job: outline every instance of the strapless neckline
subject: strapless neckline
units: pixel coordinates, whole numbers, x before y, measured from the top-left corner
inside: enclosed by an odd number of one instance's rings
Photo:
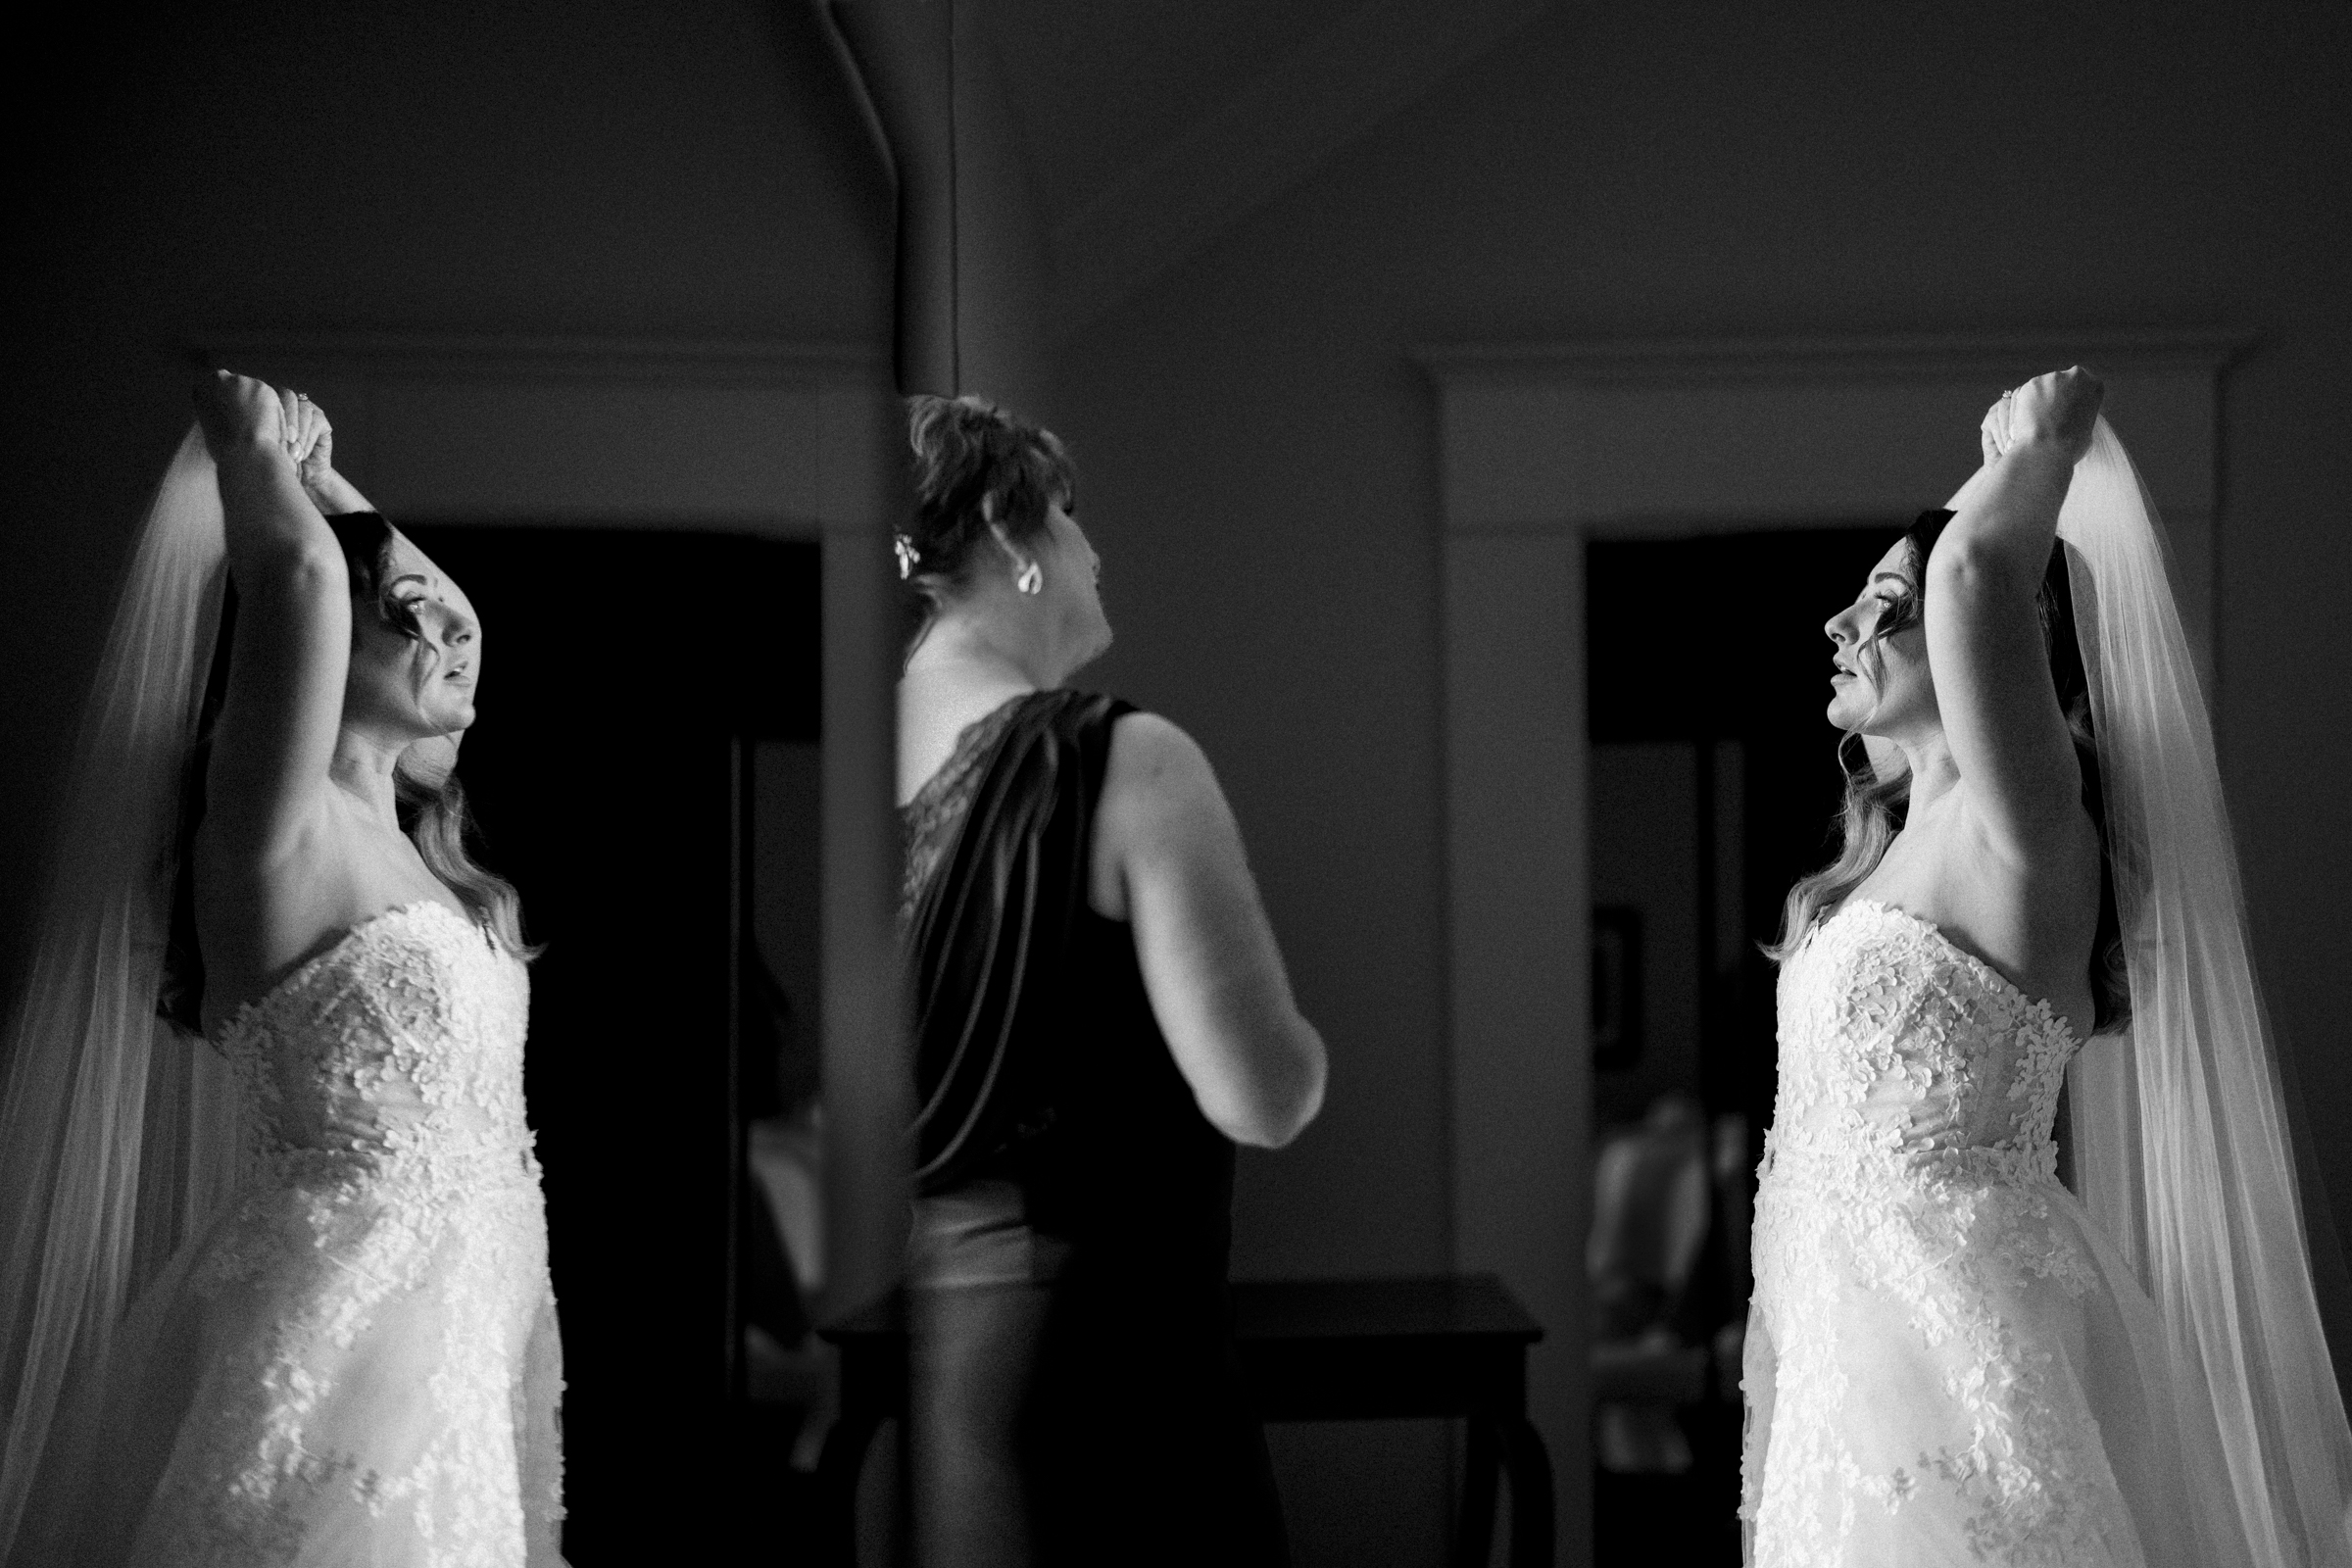
[[[1896,905],[1879,899],[1859,898],[1849,899],[1817,929],[1825,929],[1850,912],[1862,908],[1877,909],[1927,934],[1991,988],[2015,1000],[2026,1008],[2063,1030],[2072,1045],[2082,1045],[2069,1018],[2044,998],[2034,998],[1984,959],[1957,944],[1939,925]]]
[[[111,1465],[136,1467],[104,1483],[135,1505],[136,1558],[184,1564],[383,1560],[555,1564],[561,1502],[560,1341],[548,1272],[542,1177],[523,1095],[529,978],[523,960],[439,894],[392,905],[336,929],[214,1032],[236,1135],[219,1169],[219,1199],[139,1309],[141,1333],[118,1339],[105,1400]]]
[[[480,929],[475,923],[443,901],[428,895],[389,906],[355,922],[311,956],[298,962],[258,995],[243,1003],[208,1038],[218,1047],[235,1039],[279,997],[292,991],[302,981],[366,935],[402,917],[437,910],[448,919],[464,924],[470,932]]]

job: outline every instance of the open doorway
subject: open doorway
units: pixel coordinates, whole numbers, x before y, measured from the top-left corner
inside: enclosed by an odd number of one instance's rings
[[[1821,629],[1899,530],[1892,525],[1589,542],[1586,555],[1591,871],[1593,906],[1593,1224],[1588,1266],[1592,1295],[1595,1563],[1739,1563],[1740,1346],[1748,1294],[1747,1218],[1775,1084],[1774,968],[1758,946],[1776,936],[1787,888],[1825,859],[1842,787],[1827,722],[1829,647]]]
[[[662,1560],[792,1531],[792,1450],[806,1419],[822,1414],[821,1389],[785,1408],[796,1388],[772,1352],[809,1347],[807,1270],[752,1159],[755,1123],[786,1128],[816,1086],[816,756],[821,695],[818,545],[673,529],[403,523],[479,607],[485,654],[480,715],[459,761],[490,864],[519,887],[534,962],[525,1090],[546,1174],[551,1258],[565,1350],[566,1555],[577,1565]]]

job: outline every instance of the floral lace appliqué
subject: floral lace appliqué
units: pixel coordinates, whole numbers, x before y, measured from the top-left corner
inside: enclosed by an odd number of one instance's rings
[[[2066,1023],[1926,923],[1892,906],[1856,901],[1819,927],[1782,973],[1779,1102],[1760,1175],[1755,1236],[1757,1332],[1770,1351],[1749,1378],[1761,1409],[1748,1434],[1744,1494],[1756,1568],[1903,1561],[1905,1540],[1942,1542],[1980,1561],[2022,1568],[2138,1560],[2098,1430],[2058,1350],[2098,1277],[2057,1180],[2052,1125],[2065,1068],[2078,1045]]]
[[[282,1564],[351,1551],[426,1568],[510,1568],[555,1562],[562,1491],[557,1413],[562,1381],[538,1166],[521,1098],[528,984],[522,964],[453,908],[424,902],[366,921],[231,1021],[216,1042],[241,1082],[250,1142],[239,1199],[197,1249],[177,1310],[205,1345],[189,1415],[141,1524],[132,1561],[174,1568]]]

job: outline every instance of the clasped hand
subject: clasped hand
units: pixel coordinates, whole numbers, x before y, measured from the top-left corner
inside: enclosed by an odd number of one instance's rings
[[[2087,452],[2104,395],[2103,383],[2080,366],[2038,376],[2005,394],[1988,409],[1980,429],[1984,461],[1988,465],[2018,446],[2045,446],[2062,454],[2071,466]]]
[[[305,488],[317,495],[333,478],[331,425],[318,406],[300,393],[276,389],[262,381],[223,369],[201,374],[194,389],[197,416],[217,462],[237,450],[278,448],[293,462]]]

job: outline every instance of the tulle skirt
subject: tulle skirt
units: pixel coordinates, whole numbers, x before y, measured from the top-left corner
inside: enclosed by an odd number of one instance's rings
[[[1973,1150],[1962,1155],[1887,1162],[1775,1157],[1760,1183],[1755,1238],[1756,1289],[1745,1353],[1744,1514],[1752,1568],[2051,1564],[2074,1568],[2206,1568],[2243,1563],[2244,1545],[2204,1512],[2229,1485],[2212,1425],[2179,1400],[2160,1320],[2141,1285],[2073,1196],[2055,1180]]]
[[[535,1163],[504,1159],[493,1181],[440,1171],[437,1181],[297,1179],[253,1189],[174,1260],[132,1309],[102,1386],[80,1477],[60,1477],[34,1510],[59,1562],[143,1568],[559,1568],[561,1356]]]

